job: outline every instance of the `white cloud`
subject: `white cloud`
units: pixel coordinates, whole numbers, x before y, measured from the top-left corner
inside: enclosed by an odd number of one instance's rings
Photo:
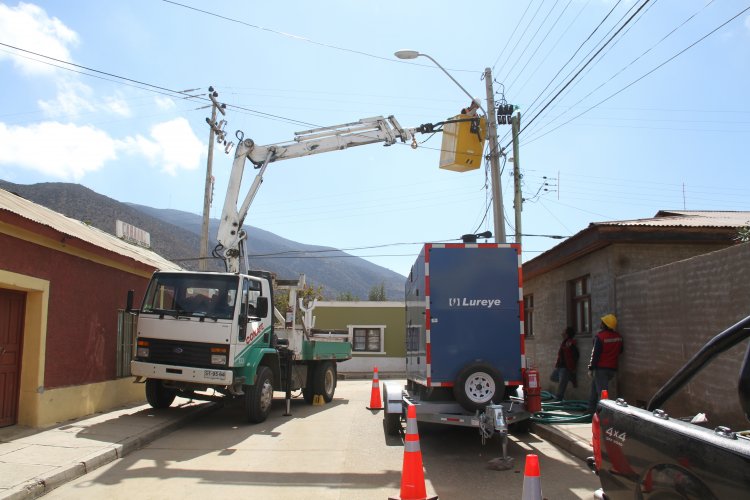
[[[67,180],[79,180],[88,172],[98,171],[107,161],[115,159],[117,144],[106,132],[91,127],[53,122],[43,122],[28,127],[8,126],[0,122],[0,164],[9,164],[41,172],[52,177]]]
[[[64,117],[70,119],[77,117],[83,112],[93,112],[96,108],[89,99],[93,93],[91,88],[82,83],[68,79],[61,79],[57,82],[58,92],[54,100],[39,100],[38,105],[47,116],[54,118]]]
[[[124,117],[129,117],[132,115],[131,110],[127,102],[119,95],[105,97],[104,101],[104,106],[106,110],[117,115]]]
[[[158,108],[162,110],[168,110],[175,109],[176,105],[173,99],[167,97],[155,96],[155,102]]]
[[[78,35],[56,18],[50,18],[43,9],[35,5],[21,2],[15,7],[9,7],[0,3],[0,33],[2,33],[4,43],[65,61],[71,61],[68,46],[75,46],[78,42]],[[0,52],[0,60],[11,59],[15,65],[25,73],[30,74],[51,74],[57,68],[31,59],[36,57],[28,54],[22,56],[4,52]]]
[[[118,153],[122,151],[131,154],[144,156],[150,164],[157,166],[170,175],[176,175],[180,169],[194,170],[200,167],[206,146],[195,135],[186,119],[179,118],[152,126],[149,139],[140,135],[119,140],[112,138],[107,132],[93,127],[49,121],[25,127],[0,123],[0,164],[37,171],[53,178],[78,181],[88,173],[100,170],[108,162],[118,159]]]
[[[124,145],[128,152],[143,154],[149,160],[152,165],[160,166],[162,170],[171,175],[176,175],[178,169],[193,170],[199,168],[206,147],[194,133],[187,120],[183,118],[178,118],[173,120],[155,125],[150,130],[150,138],[146,138],[140,135],[126,139]]]

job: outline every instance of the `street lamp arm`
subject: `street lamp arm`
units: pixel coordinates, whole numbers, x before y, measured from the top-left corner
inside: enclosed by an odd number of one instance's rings
[[[415,51],[403,50],[395,53],[396,57],[403,59],[413,59],[420,56],[428,58],[430,60],[452,80],[473,102],[474,98],[451,74],[443,67],[437,61],[427,54],[422,53]],[[479,107],[482,111],[484,115],[488,115],[486,111],[480,101]]]

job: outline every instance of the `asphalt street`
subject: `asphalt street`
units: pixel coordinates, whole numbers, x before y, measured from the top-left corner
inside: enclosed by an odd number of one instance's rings
[[[308,406],[299,398],[292,401],[292,416],[284,416],[284,399],[275,399],[271,417],[263,424],[249,425],[244,421],[241,408],[227,407],[205,414],[123,457],[102,466],[51,491],[46,497],[60,499],[87,498],[130,499],[135,495],[143,499],[228,497],[235,496],[270,499],[314,498],[319,499],[381,499],[398,496],[402,478],[403,442],[400,437],[389,437],[384,434],[382,413],[367,410],[372,381],[340,381],[333,402],[323,406]],[[539,455],[543,496],[550,499],[573,499],[592,498],[599,481],[587,468],[583,460],[532,433],[511,436],[508,451],[514,462],[512,470],[498,471],[487,468],[489,461],[501,455],[500,440],[493,440],[482,446],[477,430],[420,424],[419,432],[427,492],[444,499],[521,498],[525,457],[529,452]]]

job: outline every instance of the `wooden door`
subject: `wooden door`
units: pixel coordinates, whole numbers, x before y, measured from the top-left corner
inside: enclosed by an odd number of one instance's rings
[[[0,427],[17,424],[22,345],[26,293],[0,289]]]

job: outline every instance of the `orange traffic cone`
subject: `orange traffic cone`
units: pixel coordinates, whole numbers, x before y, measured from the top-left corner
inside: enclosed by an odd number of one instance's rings
[[[404,449],[400,495],[399,497],[389,497],[389,500],[437,500],[438,496],[430,497],[426,497],[426,491],[422,458],[417,427],[416,412],[416,406],[409,404],[407,411],[407,421],[404,445]]]
[[[378,368],[374,367],[370,404],[366,409],[373,410],[379,410],[383,409],[381,398],[380,385],[378,375]]]
[[[525,465],[522,500],[543,500],[542,494],[539,463],[538,456],[534,454],[527,454]]]

